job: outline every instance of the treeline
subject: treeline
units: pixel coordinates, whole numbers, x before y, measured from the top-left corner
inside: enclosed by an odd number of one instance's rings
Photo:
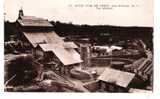
[[[10,39],[10,35],[14,35],[16,32],[16,28],[15,30],[16,26],[16,22],[11,22],[7,21],[5,22],[4,23],[4,40],[7,41]]]
[[[77,25],[70,23],[62,23],[58,21],[56,22],[51,21],[53,22],[51,22],[55,27],[55,31],[60,34],[59,35],[63,36],[70,35],[84,35],[97,36],[101,34],[106,34],[104,33],[108,34],[122,36],[122,37],[124,36],[128,36],[133,38],[134,37],[152,37],[153,29],[152,27],[124,27],[118,26],[102,25]]]
[[[70,23],[63,23],[59,21],[55,22],[53,21],[49,22],[54,25],[53,30],[61,36],[74,36],[89,37],[93,38],[94,37],[99,37],[109,36],[113,38],[122,39],[129,39],[140,38],[151,46],[152,46],[153,31],[153,27],[128,27],[105,25],[78,25]],[[9,35],[14,34],[15,34],[16,29],[16,22],[11,23],[9,22],[5,22],[5,40],[7,40],[9,39]]]

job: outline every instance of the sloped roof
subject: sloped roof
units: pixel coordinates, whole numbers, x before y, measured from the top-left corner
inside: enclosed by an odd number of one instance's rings
[[[64,47],[67,48],[74,48],[74,49],[79,47],[73,42],[65,42]]]
[[[38,44],[42,49],[44,51],[49,51],[53,52],[64,65],[69,65],[78,63],[82,62],[82,61],[78,52],[77,52],[72,48],[68,48],[66,49],[64,45],[65,45],[65,43],[62,39],[62,38],[58,36],[55,32],[24,32],[25,37],[27,38],[29,42],[34,46],[32,47],[37,47]]]
[[[39,44],[39,45],[42,49],[44,51],[52,51],[57,57],[64,65],[69,65],[79,63],[83,62],[82,61],[79,54],[73,49],[66,49],[62,46],[60,46],[57,44]]]
[[[34,47],[38,46],[36,45],[39,44],[57,44],[61,45],[64,44],[63,40],[60,38],[62,37],[60,37],[53,31],[51,32],[23,32],[23,33],[25,36]]]
[[[98,80],[104,81],[110,83],[112,83],[119,86],[124,87],[126,88],[135,76],[135,74],[121,71],[110,68],[106,68],[104,72],[98,77]]]
[[[18,18],[18,22],[23,26],[33,26],[46,27],[53,27],[53,25],[46,20],[42,18],[38,18],[34,16],[21,16],[19,20]]]

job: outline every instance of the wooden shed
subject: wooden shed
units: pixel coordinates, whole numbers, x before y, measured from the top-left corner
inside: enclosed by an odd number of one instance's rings
[[[127,72],[122,72],[124,71],[117,70],[110,68],[106,68],[105,70],[98,78],[101,90],[109,92],[128,92],[129,85],[132,81],[135,76],[135,74]]]

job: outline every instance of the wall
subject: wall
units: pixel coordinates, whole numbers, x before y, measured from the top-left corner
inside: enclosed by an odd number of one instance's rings
[[[91,58],[91,66],[98,66],[96,65],[101,66],[106,66],[110,65],[110,62],[113,61],[124,62],[126,66],[126,64],[130,64],[134,61],[133,60],[122,58]]]

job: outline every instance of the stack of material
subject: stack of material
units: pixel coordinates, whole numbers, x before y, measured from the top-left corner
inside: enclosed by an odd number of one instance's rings
[[[147,59],[137,68],[137,70],[139,75],[144,76],[152,74],[153,68],[153,62],[151,60]]]
[[[147,58],[141,58],[135,61],[131,64],[125,65],[125,68],[132,71],[132,72],[140,66],[146,59]]]

